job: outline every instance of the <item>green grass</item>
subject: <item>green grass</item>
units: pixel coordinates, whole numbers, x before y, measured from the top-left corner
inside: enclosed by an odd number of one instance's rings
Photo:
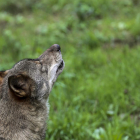
[[[39,2],[30,0],[21,2],[15,0],[12,2],[4,1],[0,1],[0,69],[10,69],[14,63],[24,58],[36,58],[44,51],[53,44],[58,43],[61,47],[66,66],[63,72],[59,77],[50,95],[50,112],[46,137],[46,139],[53,140],[140,140],[140,125],[139,121],[140,103],[140,62],[139,64],[140,56],[139,54],[140,50],[140,19],[139,8],[140,4],[139,0],[111,0],[99,0],[94,1],[82,0],[70,1],[70,2],[62,0],[58,1],[53,0],[49,1],[42,0]]]
[[[50,98],[52,119],[50,117],[49,124],[51,125],[48,127],[53,129],[47,129],[50,133],[49,137],[56,134],[56,139],[94,139],[113,140],[117,140],[127,138],[136,140],[140,138],[139,136],[136,136],[137,131],[139,131],[139,124],[138,119],[134,121],[134,117],[138,117],[138,111],[140,106],[139,99],[140,95],[139,94],[139,79],[138,75],[140,74],[139,69],[139,61],[136,60],[140,59],[139,53],[140,48],[138,47],[133,50],[127,48],[117,48],[109,50],[104,50],[98,49],[93,52],[89,51],[85,52],[85,59],[77,58],[78,54],[73,56],[78,61],[73,61],[73,68],[71,69],[67,64],[67,59],[66,62],[66,68],[63,74],[60,78],[62,82],[58,81],[53,90]],[[53,131],[55,127],[57,132]],[[79,53],[78,49],[76,53]],[[52,103],[55,102],[55,105]]]

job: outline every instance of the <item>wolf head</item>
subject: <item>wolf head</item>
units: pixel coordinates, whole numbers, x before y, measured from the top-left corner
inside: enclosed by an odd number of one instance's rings
[[[13,66],[13,68],[4,72],[0,72],[0,82],[2,90],[1,93],[2,93],[1,98],[5,99],[8,98],[13,98],[19,100],[23,100],[31,98],[37,100],[47,99],[52,88],[59,74],[63,71],[64,67],[64,60],[63,62],[60,46],[56,44],[54,44],[42,54],[39,58],[35,59],[25,59],[20,61]],[[5,94],[5,92],[10,94],[9,95]]]

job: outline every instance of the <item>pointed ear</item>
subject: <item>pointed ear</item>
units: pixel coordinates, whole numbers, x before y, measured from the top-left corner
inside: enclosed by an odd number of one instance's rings
[[[9,70],[5,71],[0,71],[0,86],[2,83],[4,78],[8,73]]]
[[[31,89],[30,85],[31,87],[31,82],[32,82],[31,78],[26,75],[20,74],[17,75],[13,75],[8,78],[8,82],[9,88],[13,94],[21,98],[24,97],[26,97],[30,95],[31,93],[30,89]]]

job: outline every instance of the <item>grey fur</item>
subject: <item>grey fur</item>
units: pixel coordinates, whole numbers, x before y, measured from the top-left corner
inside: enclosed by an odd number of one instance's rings
[[[59,45],[55,44],[48,49],[37,59],[28,59],[22,60],[15,64],[13,68],[9,70],[0,73],[0,130],[0,140],[44,140],[46,131],[46,121],[48,117],[49,110],[48,99],[50,92],[59,74],[63,71],[64,65],[64,61],[63,61]]]

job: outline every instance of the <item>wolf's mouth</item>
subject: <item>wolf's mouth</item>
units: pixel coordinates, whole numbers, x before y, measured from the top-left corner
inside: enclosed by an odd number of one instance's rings
[[[63,59],[59,66],[56,72],[57,73],[60,69],[61,71],[64,65]]]

